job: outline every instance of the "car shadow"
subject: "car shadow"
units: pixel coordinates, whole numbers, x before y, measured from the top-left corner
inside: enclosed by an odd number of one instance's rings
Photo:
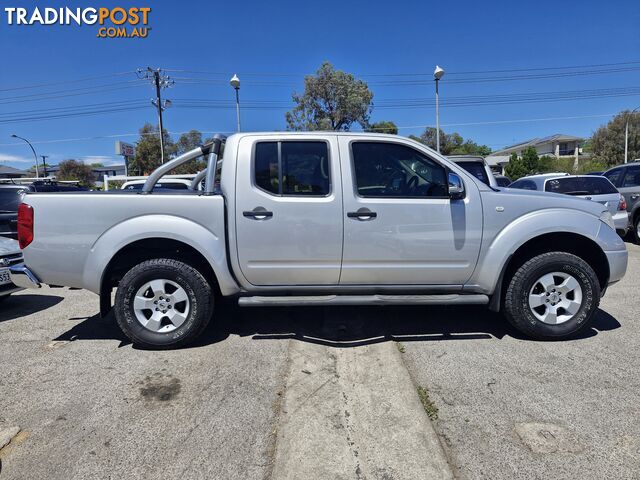
[[[507,336],[523,340],[530,340],[512,327],[501,315],[478,306],[400,306],[386,307],[370,306],[336,307],[265,307],[241,308],[232,300],[225,299],[217,303],[215,316],[205,331],[196,341],[184,348],[197,348],[221,342],[232,335],[249,336],[256,340],[291,339],[341,348],[371,344],[388,341],[417,342],[480,340],[501,339]],[[102,319],[97,315],[85,319],[54,340],[120,340],[120,346],[131,344],[118,328],[112,313]],[[603,331],[615,330],[621,326],[617,320],[605,311],[599,309],[591,327],[570,340],[573,341],[592,337]]]
[[[30,295],[12,295],[0,303],[0,322],[11,320],[24,316],[33,314],[47,309],[56,305],[62,301],[64,297],[52,295]]]

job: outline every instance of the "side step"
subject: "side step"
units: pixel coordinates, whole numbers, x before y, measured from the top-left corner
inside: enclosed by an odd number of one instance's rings
[[[461,294],[423,295],[376,295],[332,295],[310,296],[263,296],[241,297],[238,301],[239,306],[246,307],[269,306],[300,306],[323,305],[456,305],[489,304],[489,296],[481,294]]]

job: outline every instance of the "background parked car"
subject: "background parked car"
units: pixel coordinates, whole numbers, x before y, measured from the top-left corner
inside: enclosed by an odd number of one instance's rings
[[[159,182],[155,185],[154,190],[185,190],[189,189],[191,184],[191,180],[179,179],[167,179]],[[123,190],[134,190],[141,191],[144,184],[147,180],[133,180],[124,183],[121,188]]]
[[[16,183],[0,183],[0,237],[17,239],[17,213],[18,207],[21,202],[22,194],[26,192],[57,192],[80,191],[87,190],[86,188],[71,184],[66,184],[48,181],[38,181],[24,184]]]
[[[626,201],[626,208],[629,213],[630,223],[637,241],[640,242],[640,160],[613,168],[604,173],[603,176],[609,179],[624,197]]]
[[[453,161],[465,170],[484,183],[492,187],[497,187],[499,186],[495,178],[493,173],[483,157],[470,155],[450,155],[446,157]]]
[[[0,237],[0,303],[11,294],[21,289],[11,282],[9,272],[9,267],[22,262],[22,254],[17,241],[15,240]]]
[[[543,174],[524,177],[511,184],[509,188],[515,188],[544,191],[575,196],[598,202],[604,205],[612,214],[617,232],[622,236],[626,235],[629,228],[629,216],[627,212],[627,204],[625,198],[607,178],[600,176],[559,174]]]

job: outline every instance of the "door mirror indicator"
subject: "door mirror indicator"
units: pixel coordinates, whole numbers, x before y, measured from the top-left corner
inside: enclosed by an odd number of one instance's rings
[[[461,178],[455,173],[449,172],[448,176],[449,192],[449,196],[452,200],[464,198],[465,194],[465,190],[464,185]]]

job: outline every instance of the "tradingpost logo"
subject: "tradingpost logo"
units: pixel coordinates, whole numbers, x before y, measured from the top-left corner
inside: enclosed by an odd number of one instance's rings
[[[18,26],[31,25],[75,25],[79,26],[98,25],[96,36],[100,38],[146,38],[151,29],[148,25],[151,8],[147,7],[134,7],[128,8],[116,7],[112,8],[96,7],[77,8],[61,7],[35,7],[31,9],[20,7],[4,7],[8,25]]]

